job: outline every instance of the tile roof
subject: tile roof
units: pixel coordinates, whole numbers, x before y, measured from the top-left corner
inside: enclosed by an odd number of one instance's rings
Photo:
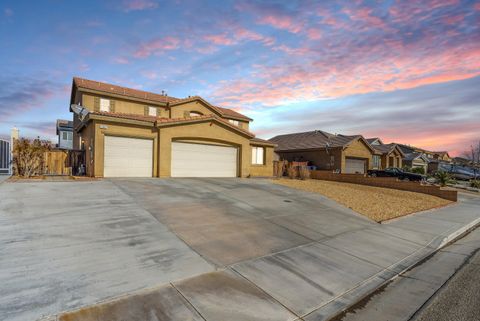
[[[183,98],[182,99],[168,96],[145,91],[130,88],[87,79],[76,77],[72,78],[76,87],[99,91],[107,93],[121,95],[126,97],[149,100],[161,103],[170,103],[174,105],[184,102],[192,101],[200,99],[215,109],[224,117],[231,117],[249,121],[253,120],[252,119],[231,109],[221,107],[212,105],[199,96],[194,96]]]
[[[72,128],[73,128],[73,121],[65,120],[61,119],[57,119],[57,124],[56,122],[57,127]]]
[[[182,118],[159,118],[156,122],[160,124],[169,123],[184,123],[195,122],[201,120],[216,120],[231,128],[236,130],[242,132],[251,137],[255,137],[255,135],[249,131],[235,125],[220,117],[216,115],[200,115],[202,116],[197,116]]]
[[[314,131],[281,135],[276,136],[268,140],[278,145],[275,149],[277,151],[299,150],[308,149],[322,149],[328,147],[330,148],[343,147],[355,139],[362,137],[357,135],[353,136],[341,135],[336,135],[322,131],[321,130]]]
[[[95,112],[90,112],[91,114],[125,119],[135,120],[148,122],[160,124],[179,123],[185,123],[194,122],[202,120],[216,120],[222,123],[227,126],[236,130],[242,132],[251,137],[255,137],[255,135],[249,131],[239,127],[230,123],[226,120],[219,117],[215,115],[207,115],[195,116],[183,118],[168,118],[152,116],[148,116],[132,114],[118,113],[105,112],[93,111]]]
[[[154,116],[148,116],[133,114],[120,113],[116,113],[100,111],[91,111],[90,114],[97,115],[106,116],[110,117],[126,119],[142,121],[150,122],[155,123],[153,122],[157,121],[158,117]]]
[[[178,98],[163,95],[145,91],[120,86],[97,81],[90,80],[77,77],[74,77],[73,80],[75,86],[79,87],[108,93],[121,95],[127,97],[149,100],[161,103],[171,102],[179,100]]]
[[[218,106],[213,106],[220,110],[221,113],[226,117],[231,117],[238,118],[246,120],[251,121],[252,119],[242,114],[237,112],[234,110],[227,108],[220,107]]]
[[[258,138],[254,138],[249,141],[256,143],[265,144],[273,145],[275,146],[276,144],[268,140],[266,140]]]

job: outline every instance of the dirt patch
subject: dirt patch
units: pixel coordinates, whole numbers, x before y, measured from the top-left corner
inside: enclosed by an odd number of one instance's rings
[[[347,207],[378,222],[387,220],[413,213],[443,206],[453,203],[451,201],[429,195],[406,191],[347,183],[317,180],[303,180],[280,179],[278,180],[273,180],[274,183],[310,192],[318,193],[330,198]]]

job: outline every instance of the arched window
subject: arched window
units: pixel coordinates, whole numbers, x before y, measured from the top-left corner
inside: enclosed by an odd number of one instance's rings
[[[189,116],[192,117],[202,116],[204,115],[200,112],[196,111],[190,111]]]

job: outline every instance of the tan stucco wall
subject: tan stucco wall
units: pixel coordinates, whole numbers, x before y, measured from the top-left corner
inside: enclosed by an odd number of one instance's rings
[[[215,122],[204,122],[200,123],[184,124],[179,126],[163,127],[159,128],[159,142],[160,146],[159,169],[159,177],[170,177],[171,173],[171,144],[172,140],[195,140],[224,143],[238,148],[239,166],[239,171],[238,175],[242,177],[246,177],[250,174],[251,160],[251,155],[250,142],[249,138],[239,134],[228,127],[219,124]]]
[[[103,177],[104,161],[104,141],[105,135],[127,137],[138,138],[153,139],[154,143],[153,144],[154,148],[153,153],[153,175],[155,178],[158,174],[156,165],[158,160],[158,135],[155,127],[146,127],[134,125],[113,123],[112,122],[95,120],[94,124],[95,132],[95,145],[94,147],[95,163],[94,177]],[[106,128],[99,128],[101,127],[108,127]]]
[[[183,118],[185,112],[199,112],[204,115],[217,114],[208,107],[200,101],[194,101],[192,102],[188,102],[180,105],[172,106],[170,114],[172,118]],[[243,121],[239,121],[239,127],[248,130],[249,128],[249,122]]]
[[[345,167],[346,163],[345,159],[348,157],[357,158],[367,159],[367,169],[371,169],[373,164],[372,159],[373,155],[373,151],[369,149],[365,143],[360,139],[359,139],[349,144],[343,151],[342,156],[342,164],[341,171],[345,173]]]
[[[265,154],[265,164],[263,165],[255,165],[251,164],[251,155],[250,158],[250,176],[265,177],[269,177],[273,176],[273,160],[274,156],[273,147],[261,146],[253,144],[251,144],[250,149],[251,152],[251,147],[255,146],[262,147],[265,149],[264,156]]]
[[[145,106],[157,107],[158,116],[168,118],[169,114],[165,107],[159,105],[144,103],[138,103],[130,101],[117,98],[113,98],[106,96],[95,95],[91,94],[83,93],[82,96],[82,106],[86,107],[88,110],[93,111],[94,109],[94,97],[98,97],[107,99],[115,101],[115,112],[118,113],[133,114],[144,115],[145,111]]]

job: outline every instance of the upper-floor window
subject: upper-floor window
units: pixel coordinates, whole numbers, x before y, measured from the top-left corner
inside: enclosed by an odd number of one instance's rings
[[[252,164],[259,165],[263,165],[265,164],[264,157],[264,148],[262,147],[252,147]]]
[[[200,112],[194,111],[190,111],[189,113],[189,117],[194,117],[201,116],[204,115]]]
[[[110,112],[110,101],[111,100],[107,99],[100,98],[100,111],[105,112]]]
[[[151,116],[157,116],[157,108],[153,107],[148,107],[148,115]]]
[[[236,126],[239,126],[239,121],[231,119],[227,120],[232,124]]]
[[[65,131],[60,132],[62,133],[62,140],[69,140],[69,141],[73,140],[73,133],[71,132]]]

